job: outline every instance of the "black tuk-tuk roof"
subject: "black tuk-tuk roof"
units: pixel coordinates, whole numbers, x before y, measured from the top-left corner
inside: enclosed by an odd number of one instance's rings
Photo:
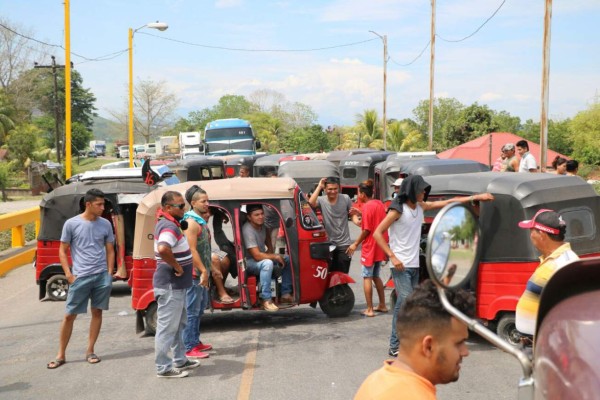
[[[280,166],[278,170],[278,177],[289,177],[294,179],[298,184],[304,193],[309,194],[314,188],[321,178],[330,176],[339,177],[339,171],[335,164],[326,160],[307,160],[305,161],[290,161]]]
[[[271,172],[277,173],[279,166],[280,159],[288,156],[295,155],[295,153],[279,153],[267,155],[256,160],[253,166],[253,177],[263,177],[267,175],[267,173]]]
[[[340,161],[349,156],[357,154],[361,154],[381,151],[381,150],[365,148],[358,148],[360,149],[338,150],[332,151],[327,155],[326,160],[332,162],[337,165],[339,165]]]
[[[168,164],[168,167],[172,169],[179,168],[187,168],[200,165],[215,166],[224,165],[224,161],[220,158],[209,156],[196,156],[198,157],[193,157],[185,159],[179,159],[172,162]]]
[[[489,171],[489,167],[486,165],[472,160],[458,159],[419,158],[412,158],[414,159],[402,160],[399,172],[402,174],[411,175],[420,175],[424,176],[437,175],[460,174],[472,172],[480,172]]]
[[[108,201],[115,207],[118,203],[118,195],[123,194],[145,194],[151,191],[158,186],[149,186],[142,182],[141,179],[120,179],[116,180],[76,182],[57,188],[43,197],[40,203],[41,213],[41,225],[38,237],[38,240],[59,240],[61,235],[62,228],[66,220],[80,213],[81,201],[88,190],[94,188],[99,189],[103,191]]]
[[[483,172],[454,175],[425,176],[425,181],[432,186],[430,196],[443,195],[449,196],[488,192],[495,196],[495,201],[481,203],[480,224],[482,231],[481,250],[482,261],[518,261],[527,260],[536,261],[539,254],[531,243],[528,230],[519,228],[518,222],[533,217],[539,209],[546,208],[559,212],[568,225],[566,239],[576,253],[580,255],[600,253],[600,236],[597,231],[600,226],[600,197],[588,183],[578,177],[539,173],[516,173]]]
[[[375,151],[373,152],[364,153],[356,154],[352,154],[340,160],[339,165],[340,168],[347,166],[369,166],[372,164],[380,162],[387,159],[387,157],[395,153],[387,151]]]
[[[266,156],[266,152],[265,154],[241,155],[236,155],[226,156],[222,157],[226,165],[247,165],[252,167],[256,160],[265,156]]]

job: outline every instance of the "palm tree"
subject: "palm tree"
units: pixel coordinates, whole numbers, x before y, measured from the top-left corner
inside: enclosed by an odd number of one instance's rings
[[[358,146],[360,149],[361,145],[362,134],[364,133],[364,139],[366,147],[372,142],[377,139],[381,139],[381,131],[379,125],[379,119],[377,113],[373,108],[369,110],[365,110],[362,114],[356,114],[357,122],[357,128],[359,133],[358,138]]]
[[[6,100],[5,96],[0,93],[0,146],[6,142],[9,132],[15,128],[15,125],[11,118],[13,114],[13,109]]]

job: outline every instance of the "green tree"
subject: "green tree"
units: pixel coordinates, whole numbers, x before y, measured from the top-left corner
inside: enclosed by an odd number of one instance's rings
[[[279,145],[289,151],[296,151],[303,153],[318,152],[322,150],[326,151],[330,150],[330,144],[328,135],[320,125],[313,125],[308,128],[296,128],[283,134]]]
[[[2,201],[5,202],[8,200],[6,189],[8,187],[9,181],[9,177],[11,173],[11,169],[9,164],[5,162],[1,163],[0,164],[0,191],[2,195]]]
[[[361,114],[357,114],[356,117],[358,137],[358,147],[370,147],[372,142],[378,139],[382,139],[381,133],[381,129],[379,125],[379,119],[376,110],[370,109],[365,111]]]
[[[451,135],[452,130],[460,124],[458,122],[461,110],[466,107],[457,100],[453,98],[438,98],[434,100],[433,113],[433,148],[437,151],[443,151],[450,147],[446,138]],[[413,112],[418,129],[427,139],[429,122],[429,100],[422,100],[413,111]]]
[[[18,168],[23,168],[27,160],[33,158],[33,154],[38,148],[38,138],[42,131],[33,124],[24,124],[17,127],[9,136],[8,143],[10,158],[16,161]]]
[[[582,162],[594,165],[600,165],[600,131],[600,103],[596,103],[591,105],[588,109],[577,114],[570,123],[570,131],[573,142],[573,157]]]
[[[71,142],[72,147],[71,151],[73,155],[78,154],[78,151],[82,151],[88,148],[89,141],[93,139],[93,135],[91,131],[87,129],[84,125],[78,122],[74,122],[72,125]]]
[[[443,147],[446,149],[454,147],[484,135],[488,133],[496,131],[497,126],[493,124],[492,112],[486,105],[479,105],[477,102],[469,106],[460,110],[457,118],[453,121],[449,121],[446,127],[442,130],[443,136]]]
[[[12,119],[13,113],[14,115],[14,110],[10,104],[9,104],[7,96],[4,95],[4,93],[0,91],[0,147],[6,142],[6,139],[11,131],[16,127]]]
[[[498,112],[492,111],[492,125],[496,126],[497,132],[507,132],[515,134],[520,131],[521,127],[521,119],[517,116],[512,116],[506,111],[502,111]]]

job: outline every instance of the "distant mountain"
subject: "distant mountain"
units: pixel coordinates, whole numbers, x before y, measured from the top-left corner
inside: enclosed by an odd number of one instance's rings
[[[115,140],[127,140],[128,134],[124,127],[123,127],[118,123],[114,121],[99,116],[97,117],[93,117],[93,135],[96,140],[104,140],[113,144]]]

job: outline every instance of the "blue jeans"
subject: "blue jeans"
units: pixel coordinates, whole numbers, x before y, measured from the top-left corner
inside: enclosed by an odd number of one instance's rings
[[[269,300],[273,297],[271,291],[271,282],[274,264],[272,260],[268,259],[257,261],[250,258],[246,258],[246,266],[248,273],[259,277],[260,285],[260,297],[264,300]],[[282,273],[282,294],[292,294],[293,290],[290,264],[288,255],[282,257],[284,257],[285,264]]]
[[[186,289],[165,289],[155,288],[154,293],[157,300],[158,307],[157,312],[157,327],[155,337],[155,362],[158,374],[165,373],[175,367],[181,366],[187,362],[183,340],[183,331],[186,325]],[[172,351],[172,359],[169,355],[169,351]]]
[[[208,305],[209,297],[208,289],[200,285],[199,284],[199,280],[194,279],[193,286],[186,290],[187,324],[183,332],[183,338],[186,351],[190,351],[200,343],[200,326],[201,318]]]
[[[393,310],[392,329],[390,339],[390,349],[395,350],[399,349],[399,338],[397,337],[396,326],[397,316],[405,299],[411,294],[419,282],[419,268],[407,268],[403,271],[396,270],[395,268],[391,268],[397,299]]]

